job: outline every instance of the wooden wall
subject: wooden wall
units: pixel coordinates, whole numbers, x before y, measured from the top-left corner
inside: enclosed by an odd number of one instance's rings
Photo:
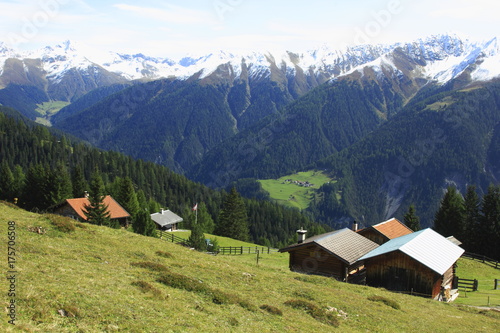
[[[309,274],[314,274],[331,276],[339,280],[344,280],[347,266],[344,262],[333,256],[314,244],[306,246],[290,251],[290,268],[292,271],[301,272]]]
[[[370,228],[369,229],[365,229],[358,232],[361,235],[367,238],[380,245],[381,245],[388,241],[388,238],[382,235],[377,231],[374,230]]]
[[[404,292],[412,292],[427,295],[434,298],[441,291],[442,277],[417,261],[399,251],[395,251],[390,253],[366,260],[366,283],[371,286],[378,287],[383,287],[389,290]]]

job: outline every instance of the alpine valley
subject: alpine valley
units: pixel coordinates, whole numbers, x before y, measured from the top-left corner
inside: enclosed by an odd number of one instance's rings
[[[15,51],[0,42],[0,105],[16,109],[25,116],[87,141],[99,148],[119,151],[134,157],[156,162],[214,188],[227,188],[239,180],[276,178],[296,172],[315,169],[325,171],[335,180],[322,186],[315,194],[308,211],[314,219],[336,228],[346,226],[353,218],[368,226],[394,216],[400,218],[412,203],[416,206],[423,226],[430,226],[446,186],[455,185],[463,194],[467,185],[474,184],[482,194],[490,183],[498,184],[500,179],[500,46],[496,38],[485,41],[474,41],[450,34],[390,45],[364,45],[337,49],[327,46],[305,52],[256,52],[248,54],[236,54],[225,51],[175,60],[136,54],[103,53],[70,41],[29,52]]]

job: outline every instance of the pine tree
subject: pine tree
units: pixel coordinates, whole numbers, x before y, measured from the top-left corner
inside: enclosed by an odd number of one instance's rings
[[[201,228],[201,225],[195,221],[192,224],[191,229],[191,233],[188,239],[188,245],[192,247],[199,251],[206,251],[206,245],[205,236]]]
[[[13,201],[14,197],[13,191],[14,189],[14,180],[15,182],[14,176],[5,159],[0,166],[0,200]]]
[[[88,222],[97,225],[112,226],[108,209],[107,205],[104,204],[104,184],[101,175],[96,171],[92,176],[88,195],[89,204],[85,206],[84,214],[86,215]]]
[[[46,199],[49,206],[59,203],[64,200],[72,197],[72,185],[71,181],[70,176],[65,166],[59,163],[55,169],[50,169],[47,173],[47,183],[45,191]]]
[[[72,190],[73,198],[80,198],[84,197],[86,191],[88,191],[88,185],[86,180],[82,169],[80,166],[77,166],[73,169],[72,174]]]
[[[22,195],[24,190],[26,179],[26,177],[21,166],[17,164],[14,168],[13,173],[14,181],[13,185],[13,189],[14,201],[17,201]]]
[[[416,211],[415,207],[412,203],[408,208],[408,212],[404,215],[404,222],[407,227],[414,231],[418,231],[421,230],[420,220],[418,216],[416,215]]]
[[[140,209],[136,214],[132,226],[134,232],[140,234],[147,236],[156,236],[156,225],[152,219],[148,211],[144,209]]]
[[[245,205],[241,197],[234,187],[233,187],[230,192],[225,201],[219,214],[219,222],[216,228],[218,235],[232,238],[244,241],[249,241],[249,230]]]
[[[49,205],[46,199],[45,193],[47,185],[47,170],[42,164],[38,164],[29,168],[26,177],[26,182],[23,193],[21,201],[21,205],[25,208],[29,210],[42,210],[46,209]]]
[[[447,237],[452,235],[458,238],[464,233],[464,205],[462,196],[457,191],[455,187],[448,187],[447,191],[441,201],[440,207],[435,216],[434,223],[434,230],[444,236]]]
[[[489,185],[487,193],[483,196],[482,205],[482,213],[480,229],[482,243],[481,250],[482,248],[481,254],[483,254],[494,259],[500,260],[500,186]]]
[[[138,213],[139,209],[139,205],[132,181],[129,177],[125,177],[127,178],[120,179],[118,185],[118,192],[115,200],[134,218],[137,213]]]
[[[480,217],[480,200],[477,194],[475,186],[472,185],[467,187],[467,191],[464,200],[465,215],[464,218],[465,233],[459,240],[463,243],[463,247],[470,252],[477,253],[481,242],[480,241],[481,237],[479,229]]]

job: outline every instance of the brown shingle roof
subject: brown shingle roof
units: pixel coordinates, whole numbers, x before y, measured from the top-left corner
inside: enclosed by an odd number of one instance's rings
[[[130,214],[109,195],[103,199],[104,204],[108,206],[108,210],[111,219],[116,219],[130,217]],[[66,199],[66,201],[82,220],[88,220],[84,213],[85,209],[85,206],[91,204],[87,198],[75,198],[73,199]]]
[[[293,245],[279,250],[281,252],[286,252],[307,245],[311,243],[315,243],[323,248],[328,252],[342,260],[350,265],[357,261],[361,257],[379,246],[378,244],[360,235],[348,228],[339,230],[311,237],[307,239],[302,243]]]
[[[394,217],[388,220],[372,226],[370,226],[388,238],[392,239],[412,233],[413,231],[404,224]]]

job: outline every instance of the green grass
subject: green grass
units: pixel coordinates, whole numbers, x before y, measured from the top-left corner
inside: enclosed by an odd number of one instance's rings
[[[272,199],[286,206],[302,209],[306,209],[312,200],[317,189],[322,185],[333,180],[323,172],[311,170],[306,172],[300,172],[295,174],[282,177],[278,179],[259,180],[264,190],[267,191]],[[315,185],[309,187],[301,187],[294,183],[284,182],[288,179],[295,181],[308,182]]]
[[[464,279],[478,279],[478,290],[473,292],[461,289],[459,296],[455,301],[456,304],[462,304],[486,307],[489,306],[493,306],[500,307],[500,290],[494,290],[494,279],[500,279],[500,269],[496,269],[484,264],[479,261],[465,258],[461,258],[458,262],[458,265],[456,271],[457,276]],[[488,300],[490,303],[488,306]]]
[[[254,255],[230,256],[214,256],[198,252],[160,239],[141,236],[130,232],[91,225],[82,227],[76,222],[74,230],[63,223],[55,223],[45,216],[24,211],[0,203],[0,235],[6,251],[8,221],[16,221],[16,326],[9,325],[5,313],[0,322],[0,331],[5,332],[260,332],[329,332],[337,330],[347,332],[448,332],[454,329],[464,332],[495,332],[500,322],[500,314],[452,304],[444,304],[424,298],[392,293],[379,289],[348,284],[324,277],[300,274],[288,271],[288,253],[263,254],[257,266]],[[379,301],[368,301],[374,296],[389,299],[400,305],[399,311]],[[5,308],[7,302],[8,280],[4,278],[0,284]],[[2,265],[7,272],[7,257],[5,253]],[[41,229],[46,232],[40,234],[32,231]]]
[[[50,118],[55,114],[61,110],[61,109],[70,104],[69,102],[59,101],[52,101],[48,102],[45,102],[41,104],[37,104],[37,109],[34,111],[37,111],[41,116],[36,118],[36,122],[46,126],[51,126],[51,123]]]
[[[59,101],[53,101],[49,102],[45,102],[41,104],[37,104],[37,109],[35,110],[43,116],[47,117],[51,116],[55,114],[64,107],[70,104],[69,102]]]
[[[225,237],[205,233],[205,238],[208,239],[212,239],[216,238],[219,244],[219,246],[224,247],[230,247],[228,246],[237,247],[241,247],[239,246],[248,247],[262,247],[262,245],[258,245],[253,243],[245,242]],[[191,231],[187,230],[184,230],[180,231],[176,231],[172,233],[176,236],[187,240],[189,237],[191,233]]]

